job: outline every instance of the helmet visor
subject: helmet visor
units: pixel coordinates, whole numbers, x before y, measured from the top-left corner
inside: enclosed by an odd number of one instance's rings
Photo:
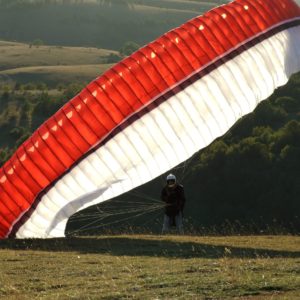
[[[169,179],[168,181],[167,179],[167,184],[170,185],[176,184],[174,183],[176,182],[175,179]]]

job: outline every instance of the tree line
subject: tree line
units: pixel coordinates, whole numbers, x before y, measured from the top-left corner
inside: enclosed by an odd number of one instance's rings
[[[0,166],[9,158],[22,142],[24,142],[32,133],[38,127],[48,118],[53,114],[66,102],[70,99],[84,87],[85,83],[75,83],[67,85],[59,84],[56,91],[54,94],[49,91],[45,83],[31,83],[27,84],[16,84],[15,86],[7,85],[0,85]]]

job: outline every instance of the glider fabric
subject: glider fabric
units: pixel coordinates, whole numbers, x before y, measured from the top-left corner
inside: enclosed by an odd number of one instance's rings
[[[68,218],[79,210],[112,198],[151,180],[182,162],[223,134],[242,116],[252,111],[258,103],[271,95],[275,88],[286,83],[291,74],[300,71],[300,8],[293,0],[237,0],[216,8],[165,34],[126,58],[89,84],[40,127],[33,134],[0,169],[0,238],[12,237],[25,238],[33,237],[46,238],[63,236]]]

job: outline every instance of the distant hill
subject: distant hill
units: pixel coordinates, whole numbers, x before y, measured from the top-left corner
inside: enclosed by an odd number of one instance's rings
[[[0,85],[6,83],[15,83],[22,84],[38,82],[46,83],[48,87],[54,87],[61,83],[66,84],[77,82],[88,82],[100,75],[111,66],[110,62],[111,58],[119,55],[116,51],[94,48],[51,46],[37,46],[21,43],[0,41]]]
[[[111,1],[107,0],[57,1],[53,0],[1,0],[0,5],[0,39],[12,41],[19,41],[29,43],[37,39],[43,40],[44,44],[78,46],[90,46],[117,50],[127,41],[133,41],[142,46],[167,31],[204,12],[217,5],[229,1],[204,1],[172,0],[130,0],[126,1],[118,0]]]
[[[107,57],[111,54],[117,54],[117,51],[88,47],[90,48],[82,47],[49,46],[47,45],[35,45],[22,43],[1,41],[0,39],[0,71],[4,71],[21,67],[54,66],[57,65],[59,66],[89,64],[101,64],[107,62]]]

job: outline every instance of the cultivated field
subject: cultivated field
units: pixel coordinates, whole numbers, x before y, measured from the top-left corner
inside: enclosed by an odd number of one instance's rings
[[[5,240],[0,242],[0,299],[7,299],[252,299],[284,299],[289,300],[300,299],[300,236],[241,236],[219,237],[134,235],[115,236],[84,237],[48,240]]]

